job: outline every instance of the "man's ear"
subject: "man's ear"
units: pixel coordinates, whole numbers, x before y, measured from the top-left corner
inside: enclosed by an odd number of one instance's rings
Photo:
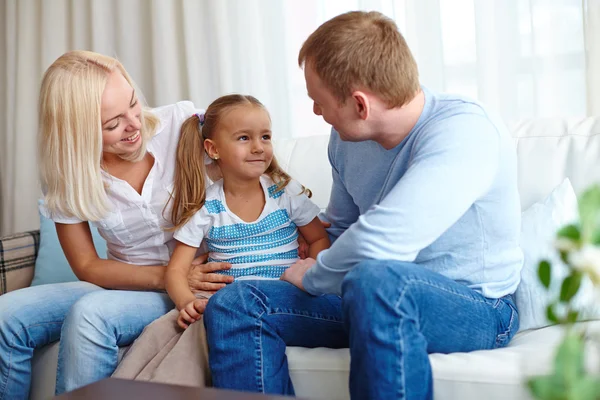
[[[354,91],[352,94],[352,98],[354,102],[355,106],[355,110],[357,113],[360,119],[366,120],[370,113],[370,104],[369,99],[365,92],[359,91]]]
[[[219,158],[218,150],[217,149],[214,143],[211,139],[205,139],[204,142],[204,148],[207,153],[211,159],[216,160]]]

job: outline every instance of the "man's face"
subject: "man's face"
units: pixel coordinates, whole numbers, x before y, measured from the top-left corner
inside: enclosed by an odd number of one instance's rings
[[[305,63],[304,71],[308,95],[313,101],[313,112],[318,116],[320,116],[338,132],[342,140],[349,141],[357,141],[366,140],[360,134],[357,129],[358,116],[356,112],[353,99],[349,97],[346,101],[344,105],[340,105],[338,100],[322,81],[313,68],[310,62]]]

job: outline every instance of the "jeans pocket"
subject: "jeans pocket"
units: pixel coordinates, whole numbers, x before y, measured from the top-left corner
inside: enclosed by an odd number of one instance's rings
[[[510,341],[519,329],[519,317],[518,312],[512,300],[507,298],[508,296],[497,300],[494,307],[498,313],[499,325],[498,333],[496,337],[496,348],[501,348],[507,346]]]

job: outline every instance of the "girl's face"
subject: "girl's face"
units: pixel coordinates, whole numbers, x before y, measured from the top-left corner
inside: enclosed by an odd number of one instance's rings
[[[250,104],[235,107],[226,111],[221,117],[218,125],[213,133],[213,138],[205,140],[205,148],[210,157],[217,160],[224,177],[230,176],[240,179],[254,179],[260,177],[270,165],[273,157],[273,152],[271,140],[271,122],[268,112],[260,106]]]
[[[103,93],[101,101],[101,116],[103,143],[103,152],[119,155],[128,155],[133,153],[141,147],[142,139],[140,131],[141,125],[141,107],[133,89],[122,74],[117,70],[110,74]]]

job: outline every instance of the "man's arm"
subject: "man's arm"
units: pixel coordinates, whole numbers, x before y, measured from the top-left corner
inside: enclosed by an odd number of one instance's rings
[[[407,171],[379,204],[373,206],[340,236],[331,248],[320,253],[314,266],[308,270],[302,281],[304,287],[308,292],[316,295],[326,293],[341,293],[341,283],[346,273],[360,261],[368,259],[394,260],[412,262],[421,250],[436,240],[462,216],[474,202],[488,191],[498,167],[499,149],[499,135],[496,129],[486,117],[474,115],[455,117],[438,128],[438,132],[432,131],[416,148],[416,153]]]
[[[358,208],[353,199],[347,191],[337,169],[333,154],[332,155],[334,145],[333,140],[335,134],[332,129],[332,138],[329,143],[328,152],[329,161],[332,168],[332,174],[333,182],[329,202],[325,212],[319,215],[319,219],[331,223],[330,227],[326,229],[329,235],[331,243],[334,243],[340,235],[354,223],[356,222],[360,214]]]

